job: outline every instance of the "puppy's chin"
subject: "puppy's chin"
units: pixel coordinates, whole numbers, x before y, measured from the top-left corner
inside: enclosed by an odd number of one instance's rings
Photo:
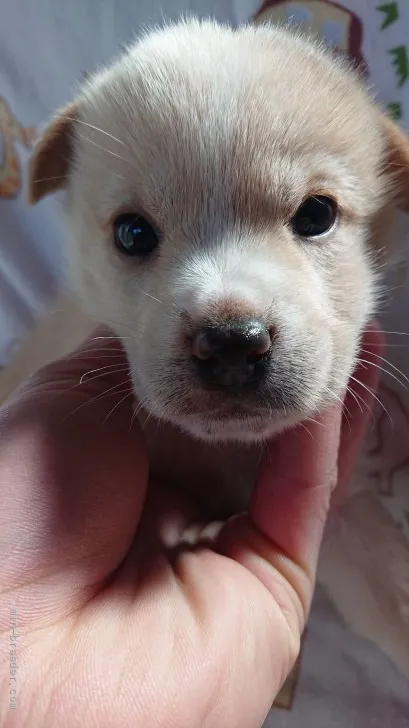
[[[284,430],[294,426],[306,418],[299,413],[285,416],[273,415],[266,417],[257,416],[237,417],[226,417],[222,418],[216,414],[213,418],[210,413],[205,417],[199,414],[175,419],[175,425],[180,429],[196,439],[212,443],[235,443],[243,445],[261,444],[267,441]]]

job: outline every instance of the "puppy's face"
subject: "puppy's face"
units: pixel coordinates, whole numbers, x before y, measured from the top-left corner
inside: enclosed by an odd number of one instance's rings
[[[113,66],[90,80],[78,100],[58,118],[36,150],[32,166],[32,196],[36,199],[63,184],[46,178],[59,177],[67,183],[67,209],[72,231],[73,280],[89,311],[113,327],[124,339],[137,395],[146,410],[202,439],[257,441],[308,417],[341,396],[355,363],[360,334],[373,307],[375,294],[374,235],[391,206],[387,162],[403,142],[391,143],[395,129],[387,123],[353,76],[318,48],[281,30],[262,28],[233,31],[211,24],[187,23],[147,36]]]

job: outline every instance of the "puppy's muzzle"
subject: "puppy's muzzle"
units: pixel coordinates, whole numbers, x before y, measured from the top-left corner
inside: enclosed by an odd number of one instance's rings
[[[209,388],[239,390],[247,385],[257,385],[265,378],[274,331],[268,328],[262,321],[247,318],[227,321],[206,326],[197,332],[193,340],[192,352],[194,362],[203,385]]]

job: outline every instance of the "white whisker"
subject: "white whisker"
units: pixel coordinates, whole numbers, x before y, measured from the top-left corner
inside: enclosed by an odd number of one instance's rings
[[[352,391],[354,390],[347,385],[347,390],[352,397],[353,397],[357,404],[362,414],[364,411],[362,407],[363,404],[368,412],[369,412],[372,423],[375,424],[376,422],[376,417],[374,411],[372,407],[370,407],[369,403],[364,400],[363,397],[356,392]]]
[[[72,117],[64,117],[69,121],[81,124],[85,126],[101,133],[105,135],[120,144],[126,146],[124,142],[116,137],[110,133],[100,128],[82,120]]]
[[[90,370],[82,375],[79,381],[80,386],[87,378],[87,381],[93,381],[98,377],[92,377],[88,380],[88,376],[95,373],[100,372],[105,375],[110,374],[114,374],[129,370],[129,363],[125,363],[120,366],[116,364],[105,365],[105,366]]]
[[[125,396],[118,401],[106,416],[103,421],[103,424],[105,424],[116,409],[128,398],[133,395],[133,389],[131,388],[125,395]]]
[[[364,330],[364,333],[375,333],[392,335],[409,336],[409,332],[390,331],[383,329],[377,329],[379,330],[373,329],[367,329],[369,330]]]
[[[308,428],[306,424],[307,423],[301,422],[300,425],[307,433],[314,442],[314,437],[310,430]]]
[[[94,145],[95,146],[101,150],[117,158],[126,163],[130,164],[129,160],[128,160],[124,158],[120,155],[98,144],[93,140],[80,134],[78,136],[84,141]]]
[[[409,384],[409,377],[407,376],[397,367],[384,357],[378,354],[376,354],[376,358],[382,361],[389,366],[395,371]],[[362,349],[361,351],[365,354],[370,354],[371,356],[372,352]]]
[[[360,358],[357,361],[361,364],[366,364],[370,366],[372,366],[376,368],[381,372],[389,376],[400,385],[403,389],[408,390],[408,387],[394,374],[383,367],[373,362]]]
[[[351,379],[364,388],[379,405],[385,413],[388,418],[391,425],[393,431],[393,423],[392,418],[390,414],[383,403],[373,390],[371,389],[357,378],[351,375],[350,379]]]
[[[108,396],[114,396],[122,393],[118,389],[125,386],[129,389],[129,385],[122,382],[120,382],[115,385],[109,388],[103,392],[91,398],[84,402],[80,405],[68,415],[63,421],[65,422],[86,406],[88,406]]]
[[[31,183],[35,184],[48,181],[59,180],[66,180],[66,177],[64,176],[51,176],[49,177],[38,178],[31,181],[33,182]]]

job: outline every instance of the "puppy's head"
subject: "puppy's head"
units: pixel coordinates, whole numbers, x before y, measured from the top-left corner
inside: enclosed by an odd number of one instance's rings
[[[66,187],[66,207],[71,225],[73,281],[89,312],[115,328],[127,350],[137,395],[149,412],[201,438],[246,441],[260,439],[308,417],[341,396],[354,365],[360,334],[373,308],[376,290],[374,261],[379,247],[379,235],[395,205],[408,203],[408,148],[402,134],[383,116],[352,73],[319,47],[277,28],[246,28],[235,31],[214,24],[193,22],[177,25],[145,37],[112,66],[89,80],[76,101],[60,113],[37,146],[31,164],[31,198],[35,201],[60,187]]]

